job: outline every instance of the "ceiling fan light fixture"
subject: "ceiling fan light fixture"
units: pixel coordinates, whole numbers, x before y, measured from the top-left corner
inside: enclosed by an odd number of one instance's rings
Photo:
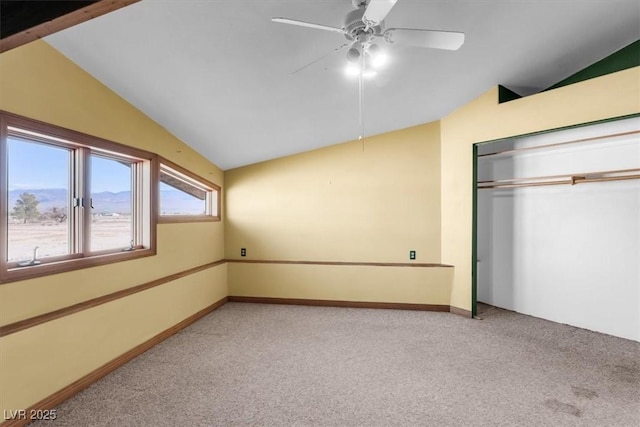
[[[382,52],[376,56],[372,58],[372,62],[371,62],[373,67],[378,69],[383,67],[387,64],[389,60],[389,57],[386,53]]]
[[[381,51],[381,50],[380,46],[374,43],[371,43],[367,48],[367,52],[373,56],[378,55]]]
[[[372,67],[378,69],[383,67],[387,63],[389,58],[386,52],[382,49],[376,44],[371,44],[367,49],[368,61]]]
[[[357,63],[359,60],[361,55],[360,50],[356,47],[351,47],[347,52],[347,58],[349,62],[353,63]]]

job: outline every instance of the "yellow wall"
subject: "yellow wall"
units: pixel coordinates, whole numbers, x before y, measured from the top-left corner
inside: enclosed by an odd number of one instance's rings
[[[409,262],[409,250],[417,250],[417,263],[440,263],[440,124],[435,122],[367,138],[363,147],[361,142],[355,141],[228,171],[225,176],[227,190],[225,247],[227,258],[240,258],[240,248],[246,248],[248,260],[287,260],[396,263]],[[433,304],[448,304],[450,289],[446,273],[422,271],[409,273],[400,268],[384,271],[379,267],[348,268],[340,266],[323,266],[305,267],[285,265],[259,267],[247,264],[232,264],[229,268],[229,295],[302,298],[340,300],[424,302],[424,295],[434,295]],[[427,288],[412,299],[408,290],[418,286]],[[297,282],[297,286],[286,289],[285,283]],[[377,285],[382,279],[386,284],[386,288]]]
[[[24,409],[227,295],[226,264],[218,266],[155,288],[19,332],[0,339],[0,410]],[[223,186],[223,172],[78,67],[42,40],[0,54],[0,109],[157,153],[205,178]],[[4,325],[94,298],[224,258],[224,222],[210,223],[162,224],[158,226],[158,252],[156,256],[0,285],[0,325]]]
[[[407,267],[336,266],[318,265],[247,264],[236,263],[228,263],[229,295],[238,296],[282,298],[362,302],[377,302],[409,304],[449,305],[450,285],[453,272],[453,268],[443,267],[411,268]]]
[[[455,265],[451,302],[451,306],[471,310],[472,190],[472,144],[481,142],[632,114],[640,112],[640,68],[636,67],[498,105],[498,90],[495,88],[441,120],[442,220],[442,263]]]

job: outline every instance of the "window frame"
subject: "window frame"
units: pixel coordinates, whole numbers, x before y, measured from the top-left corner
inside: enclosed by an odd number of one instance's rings
[[[0,163],[1,167],[0,180],[0,271],[0,284],[102,265],[156,255],[157,227],[158,186],[153,184],[159,181],[158,156],[153,153],[80,132],[0,110]],[[11,208],[8,202],[8,166],[7,139],[14,134],[18,135],[28,141],[71,149],[77,163],[85,161],[93,154],[111,155],[117,158],[129,158],[134,162],[132,185],[136,184],[135,199],[131,202],[139,204],[135,212],[132,208],[132,216],[137,215],[134,221],[133,229],[134,237],[137,243],[134,250],[126,251],[118,249],[90,252],[84,243],[78,243],[89,230],[92,213],[79,206],[68,213],[71,231],[70,242],[73,249],[70,254],[39,259],[41,264],[31,266],[19,267],[16,262],[7,262],[8,250],[8,222]],[[75,185],[69,187],[69,201],[76,196],[82,197],[85,201],[91,198],[89,184],[89,168],[71,165],[70,172],[82,171],[83,176],[74,176]],[[17,128],[26,132],[9,131],[9,127]],[[32,136],[28,133],[33,131],[36,135]]]
[[[158,167],[158,179],[157,183],[158,195],[157,207],[158,213],[158,223],[178,223],[201,222],[217,222],[221,221],[221,212],[222,208],[221,203],[221,187],[205,179],[173,162],[159,156]],[[215,200],[216,211],[209,214],[201,215],[162,215],[161,204],[161,196],[160,192],[161,176],[160,172],[164,165],[167,168],[171,171],[176,172],[194,182],[194,186],[207,192],[207,197],[213,201]]]

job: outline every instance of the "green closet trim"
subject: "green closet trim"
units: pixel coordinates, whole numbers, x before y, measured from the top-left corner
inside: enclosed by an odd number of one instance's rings
[[[499,104],[521,98],[522,96],[509,89],[504,86],[500,85],[498,85],[498,102]]]
[[[554,128],[540,131],[532,132],[524,134],[514,135],[504,137],[491,140],[477,142],[473,145],[482,145],[516,138],[520,138],[550,133],[560,131],[583,127],[593,125],[615,121],[638,117],[640,117],[640,113],[634,113],[629,115],[619,116],[613,117],[599,120]]]
[[[640,40],[638,40],[584,69],[557,83],[545,90],[546,91],[594,78],[626,69],[640,66]]]
[[[589,66],[567,78],[542,91],[543,92],[551,90],[608,74],[639,66],[640,66],[640,40],[632,43],[599,61]],[[523,97],[502,85],[498,85],[498,104],[508,102]]]
[[[477,227],[478,209],[478,190],[477,186],[478,162],[478,144],[473,144],[473,163],[472,170],[473,178],[472,183],[473,187],[472,196],[472,263],[471,267],[472,279],[472,307],[471,305],[472,318],[477,317],[477,237],[478,231]]]

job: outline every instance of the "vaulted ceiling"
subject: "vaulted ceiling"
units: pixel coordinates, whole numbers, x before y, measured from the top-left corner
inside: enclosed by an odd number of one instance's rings
[[[359,136],[358,81],[342,72],[347,62],[343,49],[292,75],[295,70],[332,51],[347,40],[340,34],[274,23],[271,17],[287,17],[341,28],[345,14],[354,8],[349,0],[252,0],[144,0],[47,37],[46,41],[186,143],[224,170],[354,139]],[[386,26],[462,31],[467,35],[464,45],[456,51],[391,46],[391,61],[376,77],[365,81],[363,114],[365,135],[372,135],[439,119],[500,83],[523,95],[542,90],[640,38],[640,3],[636,0],[428,0],[399,0],[387,17]]]

